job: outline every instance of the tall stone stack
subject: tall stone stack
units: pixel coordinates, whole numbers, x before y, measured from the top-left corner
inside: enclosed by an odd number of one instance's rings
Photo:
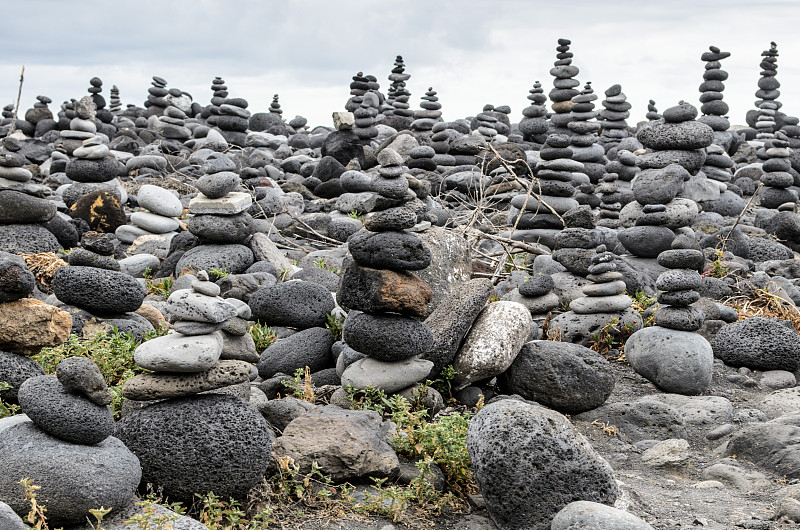
[[[103,83],[101,79],[97,77],[93,77],[90,81],[90,86],[87,91],[89,92],[97,110],[101,110],[105,108],[106,104],[105,98],[101,95]]]
[[[405,89],[405,82],[410,78],[410,74],[405,74],[405,65],[402,56],[398,55],[396,58],[393,69],[388,77],[390,84],[388,91],[388,96],[385,102],[392,107],[391,108],[387,108],[384,114],[389,115],[394,115],[394,103],[400,89]]]
[[[647,120],[652,121],[656,121],[662,118],[661,114],[659,114],[655,105],[655,101],[651,99],[648,103],[646,116],[645,116]]]
[[[764,140],[765,154],[767,158],[762,165],[763,174],[760,179],[763,185],[758,194],[760,205],[765,208],[776,209],[786,203],[793,204],[798,202],[798,196],[795,190],[787,189],[794,185],[794,176],[790,173],[791,163],[790,158],[789,139],[783,132],[778,131],[773,138]]]
[[[220,105],[216,123],[222,135],[228,143],[241,147],[246,145],[247,134],[246,133],[249,127],[249,120],[251,113],[247,110],[248,102],[242,98],[225,98]]]
[[[279,100],[279,95],[275,94],[269,108],[269,113],[276,114],[280,117],[283,112],[280,105]]]
[[[620,227],[620,213],[622,205],[619,199],[619,188],[618,175],[615,173],[606,173],[602,178],[598,186],[596,186],[595,191],[600,197],[600,203],[596,221],[596,225],[614,229]]]
[[[207,121],[209,125],[216,125],[218,116],[220,113],[219,108],[224,102],[228,95],[227,87],[224,80],[218,76],[212,80],[211,91],[212,89],[212,97],[209,104],[206,108],[202,115]]]
[[[378,131],[375,125],[377,116],[379,112],[379,98],[375,92],[369,91],[360,97],[360,101],[359,107],[354,110],[355,126],[353,131],[359,139],[362,145],[369,145],[372,140],[378,135]]]
[[[116,85],[112,85],[110,99],[110,104],[109,109],[112,115],[118,115],[122,112],[122,108],[121,101],[119,95],[120,94],[119,89]]]
[[[441,109],[442,105],[438,101],[437,92],[430,86],[422,98],[420,106],[423,110],[415,111],[414,115],[415,119],[410,126],[412,130],[423,132],[431,131],[434,125],[441,121],[442,114]]]
[[[144,103],[144,107],[148,109],[148,115],[152,115],[159,116],[163,114],[164,109],[168,106],[164,98],[169,94],[169,90],[166,88],[167,84],[166,80],[157,76],[153,76],[151,84],[152,85],[148,90],[149,95]]]
[[[435,154],[433,158],[437,166],[437,171],[444,172],[456,165],[455,157],[450,154],[450,141],[457,133],[451,127],[448,122],[440,122],[435,123],[431,130],[432,134],[431,138],[432,142],[431,146],[434,150]]]
[[[191,103],[187,106],[183,105],[184,97],[181,90],[173,88],[165,98],[167,106],[164,110],[162,115],[158,117],[159,123],[159,131],[163,137],[167,139],[183,141],[187,140],[192,137],[192,133],[186,126],[186,121],[189,117],[185,111],[191,111]],[[185,108],[178,108],[179,105]]]
[[[488,112],[482,112],[477,115],[475,121],[475,129],[483,138],[487,143],[491,143],[498,134],[497,126],[498,122],[497,118]]]
[[[761,71],[761,76],[758,82],[758,89],[755,94],[758,99],[755,103],[758,110],[747,112],[747,123],[756,129],[756,139],[771,138],[771,134],[775,132],[782,124],[777,119],[782,116],[778,113],[783,103],[778,101],[780,83],[777,79],[777,57],[779,56],[776,43],[772,41],[769,49],[762,52]]]
[[[605,150],[599,143],[598,132],[602,125],[593,119],[599,114],[594,110],[595,106],[593,102],[598,99],[591,86],[591,82],[587,82],[583,91],[578,95],[572,98],[572,108],[570,112],[570,121],[566,126],[573,134],[570,139],[570,149],[572,153],[572,159],[583,163],[585,179],[579,174],[573,176],[573,183],[579,186],[585,184],[598,182],[605,172]]]
[[[529,91],[527,99],[531,101],[531,105],[525,108],[522,113],[523,117],[519,124],[519,129],[526,141],[540,144],[544,144],[548,128],[546,103],[547,99],[539,81],[535,81],[534,85]]]
[[[726,117],[730,108],[723,100],[724,82],[728,77],[728,73],[721,69],[721,61],[730,56],[730,52],[724,52],[715,46],[710,46],[709,51],[702,54],[701,60],[705,62],[705,71],[703,75],[704,80],[698,89],[701,93],[700,100],[701,105],[700,110],[703,115],[697,120],[708,125],[716,132],[726,132],[730,127],[730,123]]]
[[[629,136],[628,127],[626,119],[630,117],[630,112],[631,104],[627,102],[627,98],[619,84],[615,84],[610,87],[604,92],[605,98],[601,103],[604,108],[598,113],[602,130],[600,134],[600,143],[603,147],[606,153],[618,146],[620,141]]]
[[[698,271],[703,270],[705,259],[697,243],[689,238],[681,236],[675,239],[670,249],[660,252],[657,262],[668,270],[658,276],[656,286],[661,291],[658,296],[659,308],[655,313],[655,325],[639,330],[628,339],[625,349],[626,357],[635,371],[655,384],[664,391],[689,395],[701,394],[712,381],[713,354],[711,346],[705,338],[694,332],[702,326],[705,317],[703,312],[690,305],[700,298],[696,290],[701,285],[702,279]]]
[[[555,78],[553,83],[554,87],[549,93],[549,97],[552,102],[552,110],[556,113],[550,116],[551,132],[562,134],[569,134],[568,124],[571,120],[570,112],[573,106],[572,98],[581,93],[574,88],[580,85],[579,81],[574,79],[579,73],[579,69],[572,64],[573,53],[569,51],[571,40],[558,38],[557,59],[554,63],[554,67],[550,70],[550,74]]]
[[[350,310],[343,328],[343,340],[346,344],[347,365],[341,376],[342,384],[362,389],[372,386],[390,393],[404,389],[424,379],[433,367],[433,362],[418,358],[429,350],[434,342],[432,332],[422,321],[432,294],[430,287],[410,272],[426,269],[431,263],[431,252],[422,239],[410,231],[417,223],[417,214],[410,208],[402,205],[373,212],[365,219],[365,229],[350,238],[348,244],[353,261],[345,270],[337,294],[338,303]],[[407,191],[408,183],[402,169],[402,158],[394,150],[386,148],[377,156],[383,170],[373,184],[373,189],[385,198],[403,204],[414,199]]]

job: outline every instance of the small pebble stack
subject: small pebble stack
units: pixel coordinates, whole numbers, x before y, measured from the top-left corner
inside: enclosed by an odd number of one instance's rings
[[[519,129],[526,141],[541,144],[545,142],[548,128],[547,117],[547,110],[545,104],[547,100],[540,82],[536,81],[530,90],[527,99],[533,103],[522,111],[523,117],[519,124]]]
[[[593,91],[591,83],[587,82],[582,93],[572,98],[572,108],[570,112],[571,121],[566,126],[574,134],[570,138],[570,149],[572,153],[572,159],[583,163],[584,167],[583,173],[589,178],[585,179],[580,175],[573,175],[573,183],[577,185],[585,184],[590,181],[596,184],[605,172],[605,149],[598,143],[600,139],[597,134],[601,127],[600,123],[592,120],[599,114],[594,110],[595,106],[593,102],[597,100],[597,96]]]
[[[645,116],[647,120],[652,121],[656,121],[662,118],[661,114],[659,114],[655,105],[655,101],[651,99],[648,103],[647,112]]]
[[[354,132],[359,139],[362,145],[369,145],[372,140],[378,136],[378,130],[375,125],[376,119],[379,112],[379,99],[376,93],[372,91],[368,91],[362,96],[360,96],[361,101],[358,108],[354,110],[355,124]]]
[[[203,116],[206,117],[209,125],[216,125],[219,113],[219,108],[223,103],[228,94],[227,87],[224,80],[220,77],[217,76],[212,82],[211,91],[212,89],[212,97],[208,106]]]
[[[140,187],[137,194],[138,205],[146,211],[135,211],[130,218],[131,224],[120,227],[114,232],[121,242],[132,243],[140,236],[159,235],[164,235],[168,241],[180,228],[180,223],[177,218],[182,214],[183,210],[180,200],[171,192],[158,186],[148,184]]]
[[[422,109],[414,113],[415,120],[411,125],[412,130],[425,132],[431,131],[434,125],[441,120],[442,113],[441,110],[442,105],[438,101],[437,92],[430,86],[422,98],[420,105]]]
[[[605,245],[599,245],[596,250],[596,255],[592,257],[587,278],[594,283],[583,286],[583,296],[572,301],[569,306],[570,310],[578,314],[615,313],[620,313],[630,308],[632,301],[630,297],[624,294],[626,286],[622,279],[622,274],[617,271],[616,265],[613,261],[614,255],[606,250]]]
[[[764,139],[765,156],[767,157],[762,166],[764,173],[760,178],[763,185],[758,194],[760,205],[765,208],[776,209],[785,203],[796,203],[798,199],[797,191],[788,188],[794,185],[794,176],[789,172],[791,168],[789,142],[789,138],[782,132],[778,130],[773,139]]]
[[[116,85],[112,85],[110,99],[110,105],[109,109],[112,115],[117,115],[122,112],[122,108],[121,101],[119,95],[119,89]]]
[[[396,107],[393,105],[398,94],[398,90],[405,88],[405,82],[410,78],[410,74],[406,74],[404,62],[402,56],[398,55],[396,58],[393,69],[388,77],[390,84],[386,101],[387,106],[383,112],[386,115],[393,115]]]
[[[97,110],[101,110],[105,108],[106,104],[105,98],[101,95],[103,83],[101,79],[97,77],[93,77],[90,81],[90,86],[87,91],[89,92]]]
[[[599,112],[600,123],[602,127],[600,142],[607,154],[612,149],[619,145],[620,140],[629,136],[626,119],[630,117],[630,112],[631,104],[627,102],[627,96],[623,93],[620,84],[615,84],[605,90],[605,99],[601,102],[604,109]]]
[[[219,114],[217,117],[216,124],[225,140],[230,144],[240,147],[245,147],[247,138],[247,131],[249,127],[249,120],[251,113],[247,110],[248,102],[242,98],[225,98],[219,106]]]
[[[362,389],[371,386],[390,392],[397,392],[425,378],[433,367],[433,362],[419,359],[433,345],[433,336],[429,328],[417,318],[424,317],[433,292],[427,284],[409,273],[427,268],[431,261],[431,251],[418,236],[408,230],[417,225],[417,215],[412,209],[401,205],[371,213],[365,220],[365,229],[352,236],[348,242],[353,261],[345,270],[337,295],[340,304],[350,310],[343,328],[343,340],[347,346],[339,361],[347,365],[341,373],[341,382]],[[413,192],[406,192],[408,184],[402,168],[402,157],[388,147],[379,153],[380,175],[373,180],[373,189],[384,197],[403,203],[413,199]]]
[[[278,116],[282,115],[283,112],[280,106],[279,99],[279,95],[275,94],[269,108],[269,112],[275,114],[279,115]]]
[[[427,171],[436,171],[437,167],[437,164],[435,160],[436,153],[433,147],[432,147],[426,145],[415,147],[409,152],[409,159],[407,164],[409,169],[421,169]]]
[[[511,291],[503,296],[502,300],[507,301],[518,302],[527,308],[530,312],[534,322],[540,326],[546,319],[549,312],[560,307],[560,302],[558,296],[552,292],[555,285],[552,277],[548,274],[539,273],[532,276],[521,284],[518,288]]]
[[[549,73],[554,77],[554,87],[549,94],[549,98],[553,102],[552,107],[555,114],[550,116],[552,126],[550,133],[568,133],[567,125],[572,119],[570,112],[573,106],[572,98],[581,93],[574,88],[580,85],[579,81],[573,78],[579,74],[579,68],[572,64],[573,53],[569,51],[571,40],[558,38],[557,59]]]
[[[778,54],[776,42],[771,42],[770,49],[761,52],[762,60],[760,65],[762,69],[758,84],[759,89],[755,94],[758,99],[755,104],[758,109],[756,117],[755,128],[757,132],[756,139],[771,138],[776,129],[776,122],[775,117],[782,105],[777,99],[780,95],[780,83],[777,79],[777,60]]]
[[[619,190],[618,175],[615,173],[606,173],[602,178],[598,186],[596,186],[595,191],[600,197],[600,204],[597,218],[596,225],[611,228],[617,228],[621,225],[619,219],[622,206],[619,200]]]
[[[148,109],[148,115],[152,115],[159,116],[163,114],[164,109],[168,106],[164,98],[169,94],[169,90],[166,88],[167,84],[166,80],[157,76],[153,76],[151,84],[152,85],[148,90],[149,95],[144,103],[144,107]]]

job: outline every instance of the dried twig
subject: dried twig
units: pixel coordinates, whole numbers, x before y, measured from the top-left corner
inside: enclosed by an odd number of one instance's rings
[[[9,131],[6,136],[10,136],[14,132],[16,124],[20,103],[21,95],[22,88],[24,80],[24,72],[25,68],[23,64],[20,76],[18,94],[15,108],[14,113],[10,127]]]

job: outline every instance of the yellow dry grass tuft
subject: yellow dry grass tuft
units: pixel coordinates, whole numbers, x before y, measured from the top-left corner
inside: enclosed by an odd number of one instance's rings
[[[51,252],[43,252],[45,253],[27,254],[20,254],[20,256],[25,262],[28,268],[34,275],[38,282],[51,290],[54,276],[58,268],[69,265],[55,253]]]
[[[757,289],[752,289],[750,296],[740,296],[729,298],[722,303],[736,310],[740,319],[756,317],[773,318],[777,318],[789,321],[796,330],[800,333],[800,309],[780,297],[766,288],[761,288]]]

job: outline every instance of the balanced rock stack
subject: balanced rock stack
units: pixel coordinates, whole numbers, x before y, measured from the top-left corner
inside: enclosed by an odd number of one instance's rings
[[[441,120],[442,113],[441,110],[442,105],[438,101],[437,92],[430,86],[422,98],[420,106],[423,110],[415,111],[414,115],[415,119],[411,124],[411,129],[418,131],[431,131],[434,125]]]
[[[353,131],[360,141],[362,145],[369,145],[372,140],[378,136],[378,130],[375,125],[376,119],[379,112],[379,99],[375,92],[369,91],[360,97],[361,101],[358,108],[354,110],[355,126]]]
[[[191,289],[178,289],[171,294],[166,305],[168,315],[174,319],[174,332],[148,341],[137,347],[134,356],[136,363],[153,373],[140,374],[123,384],[122,393],[127,400],[148,401],[188,396],[208,391],[249,382],[252,365],[248,362],[231,358],[224,353],[237,349],[225,346],[227,341],[246,335],[246,318],[250,316],[250,308],[239,300],[236,307],[219,297],[220,287],[209,281],[206,273],[201,271],[191,285]],[[253,344],[247,356],[250,363],[258,359]]]
[[[484,139],[487,143],[491,143],[498,135],[497,125],[498,119],[487,112],[482,112],[476,115],[474,123],[475,129]]]
[[[28,109],[25,114],[25,121],[35,125],[34,136],[39,138],[48,131],[56,129],[57,124],[53,118],[53,114],[47,105],[53,101],[48,96],[38,95],[32,108]]]
[[[697,120],[710,126],[714,131],[725,132],[730,128],[730,123],[725,116],[728,112],[729,106],[723,100],[724,82],[728,77],[728,73],[721,69],[721,60],[730,56],[730,52],[722,52],[717,46],[710,46],[709,51],[702,54],[701,58],[706,64],[703,76],[704,82],[699,86],[702,116]]]
[[[780,83],[777,79],[777,60],[778,54],[776,42],[771,42],[770,49],[763,51],[760,65],[762,69],[758,84],[759,89],[755,94],[758,99],[755,103],[758,110],[748,112],[747,120],[749,125],[753,126],[756,130],[756,139],[771,138],[770,134],[774,133],[780,126],[777,121],[778,112],[782,105],[777,99],[780,95]]]
[[[666,392],[693,395],[701,394],[712,381],[713,354],[711,346],[707,340],[694,332],[702,326],[705,317],[702,311],[690,305],[701,298],[695,289],[701,286],[702,279],[698,271],[703,270],[705,259],[696,242],[689,237],[679,236],[673,243],[672,248],[659,254],[658,264],[668,269],[657,278],[656,286],[661,292],[658,296],[659,308],[655,313],[655,326],[644,328],[633,334],[625,345],[626,357],[635,371]]]
[[[240,179],[233,161],[225,155],[216,153],[209,156],[204,163],[205,175],[196,181],[195,186],[200,190],[199,194],[190,201],[188,209],[193,216],[188,223],[188,229],[205,243],[190,249],[181,257],[176,266],[176,273],[188,268],[196,270],[223,270],[230,274],[241,274],[254,262],[254,256],[250,248],[242,244],[252,233],[252,216],[246,212],[252,204],[252,196],[246,192],[235,191],[239,185]]]
[[[409,169],[419,169],[427,171],[435,171],[437,168],[437,164],[435,160],[436,153],[433,147],[425,145],[412,148],[409,154],[409,159],[407,164]]]
[[[606,251],[605,245],[598,245],[587,269],[588,273],[586,279],[593,282],[582,287],[583,296],[575,299],[570,302],[568,311],[552,319],[550,329],[561,329],[563,340],[588,346],[592,336],[614,319],[622,326],[630,326],[636,330],[641,329],[643,323],[640,315],[631,308],[632,299],[624,293],[626,286],[622,274],[617,269],[614,254]],[[594,230],[572,228],[559,237],[559,243],[563,249],[569,249],[569,245],[585,249],[599,238]],[[554,254],[554,258],[563,263],[564,258]]]
[[[27,163],[27,159],[20,153],[21,145],[20,141],[15,137],[5,137],[2,142],[2,151],[0,151],[0,189],[20,189],[25,187],[25,183],[29,182],[33,176],[32,172],[24,167]]]
[[[594,102],[598,98],[591,87],[591,83],[587,82],[583,91],[578,95],[572,98],[572,108],[570,112],[571,121],[566,126],[573,134],[570,139],[570,149],[572,153],[572,159],[583,163],[584,167],[583,172],[589,179],[585,179],[579,175],[573,175],[573,183],[579,185],[598,182],[605,172],[605,149],[598,144],[599,140],[597,133],[602,125],[596,121],[590,121],[597,117],[598,113],[594,109]]]
[[[273,114],[277,114],[279,117],[283,112],[280,106],[279,99],[279,95],[275,94],[269,108],[269,112]]]
[[[167,84],[166,80],[157,76],[153,76],[151,84],[152,85],[148,90],[149,95],[144,103],[144,107],[148,109],[148,115],[152,115],[159,116],[163,114],[164,109],[168,106],[164,98],[169,94],[169,90],[166,88]]]
[[[163,111],[163,115],[158,117],[158,129],[162,137],[166,139],[182,141],[188,140],[192,136],[192,132],[187,128],[185,120],[189,117],[185,111],[191,111],[191,102],[180,89],[174,88],[169,90],[168,95],[164,98],[167,105]],[[182,103],[189,100],[188,106]],[[181,105],[182,109],[177,105]]]
[[[572,183],[574,173],[582,173],[584,167],[582,163],[571,159],[573,152],[569,149],[570,141],[569,136],[552,134],[547,139],[540,152],[541,160],[533,170],[539,182],[533,186],[539,198],[521,193],[512,199],[509,211],[508,224],[513,227],[516,222],[518,229],[563,229],[563,223],[554,212],[560,215],[580,205],[574,198],[576,190]]]
[[[622,206],[620,199],[618,176],[616,173],[606,173],[602,178],[595,191],[600,197],[600,203],[596,221],[596,225],[611,228],[618,228],[620,225],[620,213]]]
[[[778,131],[773,139],[765,139],[764,143],[766,159],[761,167],[764,173],[761,177],[762,187],[759,192],[759,202],[762,207],[776,209],[785,203],[796,203],[798,199],[797,191],[788,188],[794,185],[794,176],[790,173],[791,163],[788,137],[782,132]]]
[[[507,301],[518,302],[527,308],[530,312],[534,322],[539,326],[545,321],[549,312],[560,307],[559,297],[552,292],[555,286],[553,279],[549,274],[539,273],[532,276],[519,285],[520,286],[503,295],[502,300]]]
[[[260,480],[266,470],[270,444],[266,424],[257,410],[229,393],[241,388],[243,397],[249,396],[249,382],[253,368],[251,363],[226,357],[226,330],[237,333],[246,327],[243,319],[249,317],[249,307],[241,301],[235,306],[218,296],[220,288],[202,271],[189,289],[174,290],[167,302],[167,312],[176,320],[174,332],[143,343],[133,352],[137,365],[154,372],[135,376],[122,387],[123,396],[145,406],[126,415],[117,426],[117,435],[141,460],[143,481],[163,487],[165,494],[184,500],[191,499],[195,493],[213,491],[227,497],[242,498],[253,485]],[[141,401],[164,400],[151,404]]]
[[[360,107],[362,100],[362,96],[369,91],[369,83],[362,71],[353,76],[350,85],[350,94],[351,96],[345,104],[345,109],[350,112],[353,112]]]
[[[97,110],[101,110],[105,108],[106,104],[105,98],[101,95],[103,83],[101,79],[97,77],[93,77],[90,81],[90,86],[87,91],[89,92]]]
[[[241,147],[246,145],[248,127],[251,114],[247,109],[248,103],[244,98],[225,98],[222,102],[219,108],[219,114],[216,120],[216,126],[219,128],[222,135],[228,143]]]
[[[417,319],[425,316],[432,294],[430,286],[409,272],[426,269],[431,263],[431,251],[419,237],[408,230],[417,224],[417,214],[405,205],[373,212],[365,219],[365,229],[350,237],[348,244],[353,261],[345,270],[337,294],[338,303],[350,310],[343,328],[343,341],[347,345],[340,358],[345,367],[341,374],[342,384],[364,389],[369,385],[389,393],[397,392],[422,380],[430,373],[434,363],[418,358],[429,350],[433,344],[433,334],[423,322]],[[409,186],[402,172],[402,159],[394,150],[387,148],[379,153],[378,160],[382,168],[391,168],[393,175],[385,172],[375,179],[374,189],[387,198],[408,201],[411,196],[401,191]]]
[[[388,106],[384,112],[387,115],[394,115],[394,103],[398,90],[405,87],[405,82],[410,78],[410,74],[406,74],[404,62],[402,56],[398,55],[396,58],[393,69],[388,77],[390,84],[386,101]]]
[[[599,116],[602,129],[600,136],[600,142],[607,153],[612,149],[619,145],[620,140],[629,136],[627,129],[628,127],[626,120],[630,115],[631,104],[627,102],[627,96],[623,93],[620,84],[614,84],[605,91],[605,98],[602,102],[603,110],[599,111]]]
[[[606,163],[605,172],[617,174],[620,182],[628,186],[640,170],[638,166],[638,157],[632,153],[643,147],[635,137],[629,137],[624,139],[614,148],[608,151],[607,155],[610,160]]]
[[[18,254],[46,252],[53,252],[61,249],[61,245],[55,235],[44,226],[55,218],[57,208],[55,202],[35,196],[36,189],[30,189],[26,186],[17,186],[18,182],[0,176],[0,251]],[[7,176],[15,170],[22,170],[12,174],[17,178],[25,178],[21,165],[22,155],[14,151],[16,138],[6,137],[3,141],[3,145],[12,147],[12,150],[0,151],[0,170],[4,170]]]
[[[110,93],[110,104],[109,109],[112,115],[119,115],[122,111],[121,101],[119,95],[119,89],[116,85],[112,85]]]
[[[211,91],[212,89],[212,97],[209,104],[206,108],[202,115],[207,121],[209,125],[216,125],[219,112],[219,108],[223,103],[228,94],[227,87],[224,80],[218,76],[212,81]]]
[[[456,165],[456,161],[454,156],[450,154],[450,139],[457,135],[449,123],[440,121],[435,124],[431,130],[432,134],[431,138],[432,142],[431,147],[435,150],[434,160],[437,166],[437,171],[444,172]]]
[[[113,437],[115,419],[109,406],[112,397],[98,368],[89,358],[70,357],[62,360],[57,367],[56,376],[42,375],[28,379],[19,388],[18,399],[23,415],[0,430],[0,444],[4,449],[0,455],[0,496],[18,514],[26,514],[30,507],[18,481],[30,477],[39,489],[38,496],[46,502],[48,523],[59,526],[84,523],[90,511],[102,505],[119,509],[131,505],[141,478],[140,462],[120,440]]]
[[[547,117],[547,110],[545,106],[547,99],[539,81],[535,81],[533,88],[530,89],[527,98],[533,103],[522,111],[523,118],[519,123],[519,129],[522,134],[525,141],[541,144],[545,142],[548,128]]]
[[[182,214],[183,208],[179,199],[169,191],[158,186],[148,184],[140,187],[137,193],[137,200],[140,207],[147,211],[135,211],[130,217],[131,225],[123,225],[116,229],[115,234],[122,242],[133,243],[139,236],[163,235],[166,241],[176,234],[181,224],[177,218]]]
[[[562,38],[558,40],[557,59],[549,73],[554,77],[554,87],[549,94],[549,98],[553,102],[552,107],[555,114],[549,117],[553,128],[550,132],[561,133],[568,133],[567,125],[572,119],[570,114],[573,104],[571,99],[581,93],[575,89],[581,83],[573,78],[579,74],[579,69],[571,63],[573,55],[569,50],[571,40]]]
[[[66,118],[69,119],[69,129],[61,130],[59,146],[63,148],[67,155],[72,155],[75,149],[81,147],[83,141],[95,137],[97,131],[97,127],[95,121],[96,116],[94,104],[90,97],[86,96],[79,101],[73,100],[72,104],[64,108],[63,112]]]
[[[647,120],[652,121],[656,121],[662,118],[661,114],[659,114],[655,105],[655,101],[651,99],[648,103],[646,116],[645,116]]]

